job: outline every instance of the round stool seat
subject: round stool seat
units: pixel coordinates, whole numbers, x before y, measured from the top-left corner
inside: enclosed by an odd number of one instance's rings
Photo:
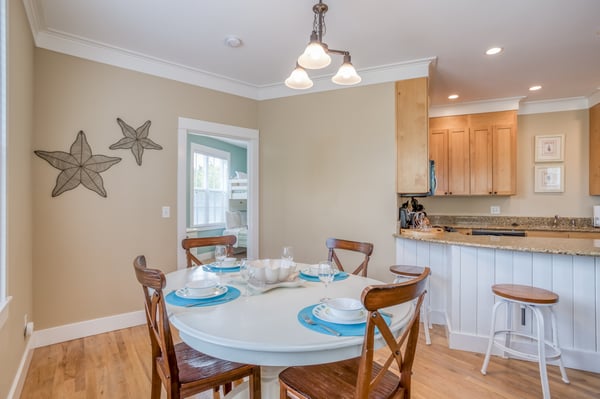
[[[425,268],[423,267],[404,265],[392,265],[389,269],[392,273],[397,275],[409,277],[418,277],[424,272]]]
[[[492,290],[495,295],[514,301],[525,302],[535,304],[553,304],[558,302],[559,296],[551,291],[540,288],[522,285],[510,284],[497,284],[492,286]]]

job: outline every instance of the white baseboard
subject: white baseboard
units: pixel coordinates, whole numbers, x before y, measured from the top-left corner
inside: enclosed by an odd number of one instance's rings
[[[32,359],[33,353],[33,336],[31,336],[28,341],[16,374],[10,389],[8,393],[7,399],[20,399],[22,391],[30,364]]]
[[[139,325],[146,323],[144,311],[133,312],[84,321],[65,325],[36,331],[32,334],[33,347],[36,348],[70,340],[107,332]]]

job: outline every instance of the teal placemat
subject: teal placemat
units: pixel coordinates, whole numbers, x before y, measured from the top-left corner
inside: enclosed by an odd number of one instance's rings
[[[306,274],[302,272],[300,272],[299,277],[306,281],[314,282],[318,282],[320,281],[318,277],[319,276],[314,276]],[[340,281],[345,279],[348,278],[349,274],[345,272],[341,272],[337,274],[336,274],[333,281]]]
[[[304,321],[304,315],[310,316],[315,322],[326,325],[338,332],[343,336],[364,336],[366,326],[366,322],[355,324],[340,324],[321,320],[314,316],[312,312],[315,307],[320,304],[316,304],[304,308],[299,312],[297,318],[300,323],[307,328],[317,332],[329,335],[335,335],[318,325],[313,325],[309,324]],[[391,318],[384,315],[384,319],[388,325],[391,323]]]
[[[209,306],[221,304],[229,302],[239,297],[241,293],[237,288],[227,285],[228,290],[224,295],[213,298],[199,299],[192,299],[182,298],[176,295],[175,291],[168,294],[165,298],[166,302],[172,305],[179,306],[188,306],[193,305],[198,307],[205,306]]]

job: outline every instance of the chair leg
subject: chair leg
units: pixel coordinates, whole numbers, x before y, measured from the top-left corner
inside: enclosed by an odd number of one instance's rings
[[[429,310],[425,307],[422,306],[421,310],[421,314],[423,323],[424,330],[426,342],[427,345],[431,345],[431,340],[430,333],[429,329],[431,328],[429,313]],[[429,294],[427,294],[427,299],[429,296]]]
[[[488,345],[481,372],[484,375],[486,375],[488,365],[490,360],[492,348],[494,342],[495,334],[495,329],[496,315],[498,307],[503,303],[503,301],[499,301],[494,304],[492,313],[490,331],[490,335]]]

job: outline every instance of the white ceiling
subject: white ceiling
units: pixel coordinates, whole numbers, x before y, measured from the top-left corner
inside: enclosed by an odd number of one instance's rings
[[[459,103],[524,97],[525,102],[548,100],[597,97],[600,87],[600,0],[324,0],[330,9],[325,18],[327,30],[324,40],[331,48],[350,51],[353,63],[366,84],[426,75],[430,62],[430,93],[432,105],[442,106],[453,103],[446,97],[452,93],[460,94]],[[28,14],[37,46],[69,54],[257,99],[281,97],[299,93],[282,85],[308,41],[312,29],[314,0],[23,0]],[[312,92],[339,88],[328,81],[341,62],[341,57],[334,55],[332,65],[324,70],[308,72],[315,82]],[[244,42],[240,48],[227,47],[224,42],[227,35],[236,35]],[[506,51],[494,57],[485,56],[484,51],[491,46],[502,46]],[[535,83],[544,86],[539,92],[529,92],[528,88]]]

